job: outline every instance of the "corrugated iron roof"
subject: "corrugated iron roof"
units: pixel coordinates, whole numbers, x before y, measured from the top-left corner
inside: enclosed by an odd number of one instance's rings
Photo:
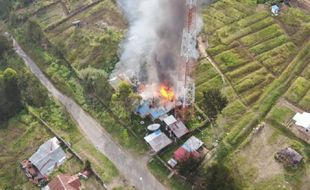
[[[66,155],[65,153],[59,145],[60,143],[56,137],[53,137],[40,146],[39,148],[29,159],[33,165],[37,167],[37,168],[43,176],[44,175],[48,176],[54,169],[56,167],[62,164],[66,159]]]

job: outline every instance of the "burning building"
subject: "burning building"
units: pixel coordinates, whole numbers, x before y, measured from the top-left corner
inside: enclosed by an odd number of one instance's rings
[[[199,55],[196,49],[196,36],[198,36],[200,19],[197,15],[197,0],[118,0],[118,4],[122,8],[129,23],[129,28],[126,39],[121,45],[122,54],[119,61],[110,77],[110,83],[115,89],[121,80],[125,80],[133,85],[142,98],[141,107],[148,106],[150,110],[155,107],[160,113],[168,112],[176,106],[182,108],[190,106],[194,102],[195,92],[195,85],[190,75],[191,69]],[[142,109],[139,111],[143,112],[146,110]]]

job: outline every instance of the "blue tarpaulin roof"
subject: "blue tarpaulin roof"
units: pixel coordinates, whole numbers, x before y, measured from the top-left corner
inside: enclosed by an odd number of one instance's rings
[[[136,111],[141,117],[145,117],[150,114],[152,118],[153,119],[157,119],[161,116],[167,113],[168,112],[164,109],[160,107],[161,108],[150,108],[149,102],[144,102],[143,104],[138,107]]]

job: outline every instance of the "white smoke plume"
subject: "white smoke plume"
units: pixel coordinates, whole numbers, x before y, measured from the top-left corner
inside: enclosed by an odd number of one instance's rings
[[[165,82],[172,86],[176,84],[179,65],[184,65],[185,59],[180,55],[181,49],[183,28],[185,24],[186,8],[186,0],[118,0],[118,4],[122,9],[129,23],[129,27],[126,38],[121,45],[121,55],[120,60],[117,64],[111,76],[112,77],[125,73],[130,77],[135,76],[138,80],[140,82],[147,84]],[[202,24],[202,22],[197,21],[197,23]]]

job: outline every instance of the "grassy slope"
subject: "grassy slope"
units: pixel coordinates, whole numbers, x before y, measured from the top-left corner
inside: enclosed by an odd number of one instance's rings
[[[309,82],[306,74],[299,76],[309,63],[310,55],[310,43],[306,43],[310,31],[307,27],[310,16],[298,9],[294,8],[290,8],[282,12],[280,16],[275,18],[271,17],[268,12],[263,9],[255,9],[255,5],[243,3],[241,6],[238,2],[226,0],[217,2],[204,10],[203,15],[205,23],[204,34],[208,37],[209,45],[208,51],[225,74],[238,94],[232,93],[230,85],[222,86],[223,92],[231,99],[229,104],[218,121],[219,125],[219,130],[222,134],[224,138],[224,143],[233,153],[226,157],[228,164],[230,159],[236,156],[233,150],[241,144],[243,146],[248,141],[247,136],[251,131],[253,126],[264,119],[266,115],[290,86],[290,90],[286,93],[286,97],[294,102],[300,102],[301,107],[307,108],[306,103],[308,99]],[[214,77],[208,73],[213,69],[201,69],[200,65],[196,75],[204,77],[198,77],[197,99],[200,100],[200,92],[208,88],[219,87],[218,83],[214,83],[208,77]],[[292,115],[292,110],[288,110],[280,106],[277,113],[273,111],[271,116],[276,120],[289,119]],[[292,187],[300,187],[301,183],[298,178],[303,175],[284,173],[283,176],[291,176],[289,183]],[[272,176],[268,180],[255,183],[260,189],[268,189],[273,187],[272,180]],[[255,179],[255,175],[249,175],[249,173],[242,173],[241,179],[246,176],[243,186],[251,189],[256,186],[247,187],[247,182],[251,182]],[[242,12],[234,11],[235,14],[231,15],[226,14],[228,9],[239,10],[243,8],[247,10]],[[246,164],[237,159],[241,170]],[[293,23],[301,30],[290,31],[293,27]],[[211,130],[205,132],[207,135],[214,136],[214,132]],[[205,137],[205,142],[210,144],[210,137]],[[309,147],[301,142],[301,149]],[[240,104],[240,100],[245,103],[246,108]],[[298,139],[293,138],[294,142],[300,143]],[[306,159],[306,169],[310,160]],[[242,99],[235,98],[237,94]],[[253,160],[248,160],[248,162],[256,162]],[[201,88],[201,83],[206,85]],[[255,173],[255,169],[249,171]],[[292,138],[289,134],[288,138]]]
[[[6,148],[4,150],[8,151],[7,154],[0,154],[4,159],[2,164],[9,168],[10,167],[16,168],[19,162],[28,157],[36,150],[41,143],[53,135],[48,133],[47,133],[43,126],[37,118],[34,118],[32,114],[34,114],[45,121],[55,132],[72,145],[74,149],[81,154],[83,160],[91,160],[92,165],[106,183],[111,183],[113,180],[118,179],[118,172],[114,165],[103,155],[98,153],[95,156],[96,149],[84,138],[79,130],[61,105],[53,99],[49,97],[47,97],[42,107],[29,107],[31,113],[26,111],[10,121],[7,128],[1,131],[1,142]],[[25,73],[30,73],[29,69],[24,64],[16,55],[12,53],[6,63],[7,64],[0,67],[11,67],[17,71],[19,76],[24,76]],[[4,180],[11,179],[4,183],[0,182],[1,185],[10,185],[11,188],[15,185],[12,183],[12,175],[9,171],[7,174],[1,173]],[[61,167],[59,171],[67,171],[71,174],[74,174],[80,170],[69,171]],[[23,176],[20,170],[11,170],[19,176]],[[31,73],[30,77],[38,83],[39,83]],[[17,160],[13,160],[15,154],[19,154]],[[83,164],[79,162],[77,167],[81,168]],[[92,183],[97,186],[97,182],[92,179]],[[22,184],[26,180],[18,180]],[[9,138],[14,139],[14,141],[10,142]],[[24,97],[28,95],[23,93],[22,93]],[[84,184],[87,186],[90,184],[86,183]],[[81,148],[84,152],[80,152]],[[10,143],[11,143],[7,145],[4,143]],[[15,186],[18,187],[19,183]],[[16,126],[16,130],[13,128]]]
[[[84,91],[83,81],[79,77],[79,73],[83,66],[66,60],[72,59],[69,54],[84,55],[86,56],[91,55],[87,52],[75,52],[80,50],[84,51],[97,52],[96,55],[88,57],[89,60],[84,63],[90,66],[92,63],[98,66],[97,69],[102,69],[106,68],[106,71],[110,71],[115,62],[108,62],[109,66],[103,61],[99,59],[98,63],[95,58],[98,53],[102,56],[106,58],[108,54],[113,54],[111,59],[116,60],[116,51],[120,38],[109,38],[122,32],[122,28],[124,24],[114,3],[110,1],[104,1],[89,9],[76,15],[70,19],[49,32],[45,33],[46,37],[54,43],[52,46],[63,52],[70,52],[65,55],[66,61],[54,53],[52,47],[45,49],[40,46],[29,43],[24,37],[24,31],[23,26],[15,30],[18,40],[23,47],[25,51],[29,54],[55,85],[58,88],[73,98],[86,110],[92,114],[106,129],[113,136],[118,140],[118,142],[136,153],[143,153],[147,146],[135,137],[130,135],[129,138],[124,138],[125,132],[124,126],[119,123],[118,119],[111,116],[108,109],[101,104],[97,99],[90,99],[91,94]],[[71,27],[71,22],[77,19],[81,19],[88,25],[78,29]],[[72,38],[68,41],[62,39],[67,39],[68,35],[73,35],[76,33],[83,35],[83,38]],[[108,28],[104,29],[97,26],[98,21],[108,23]],[[80,56],[73,59],[80,64],[84,60]],[[69,46],[61,45],[56,42],[60,40],[70,44]],[[112,40],[114,49],[111,50],[109,40]],[[119,20],[113,24],[114,15]],[[91,42],[87,41],[84,43],[84,37],[93,41]],[[96,47],[94,48],[94,43]]]

